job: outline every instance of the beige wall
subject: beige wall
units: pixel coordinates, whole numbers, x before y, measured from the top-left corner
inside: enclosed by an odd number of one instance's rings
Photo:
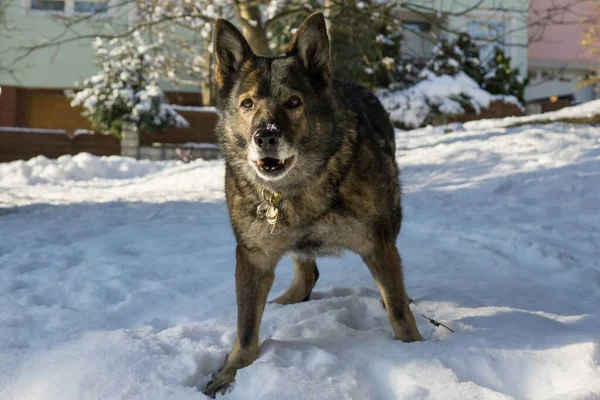
[[[529,59],[533,61],[562,61],[566,63],[578,62],[583,63],[593,61],[580,45],[584,29],[583,20],[584,16],[592,16],[593,7],[599,0],[531,0],[529,15],[532,41],[528,50]],[[569,11],[562,11],[552,18],[553,22],[547,22],[548,10],[561,9]],[[596,17],[600,19],[600,14]]]

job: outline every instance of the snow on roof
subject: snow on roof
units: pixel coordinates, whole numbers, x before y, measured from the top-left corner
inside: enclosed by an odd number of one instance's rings
[[[213,106],[189,106],[183,105],[171,104],[172,108],[177,111],[199,112],[212,112],[214,113],[218,112],[217,108]]]
[[[44,129],[36,128],[20,127],[0,126],[0,132],[18,132],[27,133],[50,134],[67,134],[66,130],[58,129]]]

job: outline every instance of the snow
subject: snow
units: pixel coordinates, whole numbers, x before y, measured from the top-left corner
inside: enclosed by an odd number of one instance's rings
[[[20,127],[0,126],[0,132],[18,132],[27,133],[50,134],[66,134],[67,132],[61,129],[44,129],[36,128]]]
[[[182,164],[177,161],[170,161],[152,162],[144,160],[138,161],[134,159],[117,156],[97,157],[87,153],[80,153],[74,156],[68,155],[61,156],[57,159],[49,159],[44,156],[38,156],[26,161],[22,160],[4,164],[0,164],[0,187],[5,185],[9,186],[23,184],[27,185],[43,183],[60,184],[64,182],[76,181],[101,180],[105,179],[112,180],[127,179],[145,176],[162,170],[166,168]]]
[[[179,111],[201,112],[212,112],[216,113],[218,112],[216,107],[212,106],[193,106],[183,105],[171,104],[171,106],[174,110]]]
[[[281,3],[277,0],[270,0],[269,4],[266,11],[266,16],[268,20],[269,20],[275,17],[281,10],[283,4]]]
[[[461,68],[459,62],[454,59],[450,58],[446,60],[448,65],[457,69]]]
[[[356,255],[319,259],[321,275],[311,301],[291,306],[267,305],[261,329],[261,348],[258,360],[238,373],[236,385],[223,399],[600,399],[600,127],[555,124],[540,126],[478,128],[468,124],[421,129],[397,132],[397,158],[403,169],[405,220],[398,244],[403,257],[408,294],[417,301],[413,308],[426,342],[406,344],[392,340],[392,332],[370,273]],[[219,367],[235,339],[234,244],[223,194],[223,161],[147,162],[117,157],[77,156],[54,161],[38,157],[30,161],[0,164],[0,266],[0,398],[4,400],[59,399],[202,399],[199,391]],[[291,261],[282,260],[270,298],[284,291],[292,280]],[[419,313],[447,324],[455,333],[431,326]]]
[[[465,113],[465,105],[468,105],[478,113],[484,108],[488,108],[492,101],[498,100],[515,104],[519,104],[517,99],[512,96],[493,95],[481,88],[474,80],[464,73],[460,72],[454,76],[446,75],[437,76],[424,69],[421,73],[425,79],[406,89],[398,91],[378,90],[377,94],[384,107],[390,114],[391,120],[409,128],[416,128],[424,125],[436,111],[446,115],[460,115]]]
[[[105,134],[100,132],[92,131],[94,130],[82,129],[77,129],[73,132],[73,136],[84,135],[96,135],[94,134],[101,135],[107,135]]]
[[[102,135],[102,133],[91,130],[85,129],[77,129],[73,131],[72,135],[69,135],[66,130],[58,129],[29,128],[27,127],[16,127],[0,126],[0,132],[16,132],[27,133],[50,134],[65,134],[69,138],[80,135],[90,135],[95,134]]]
[[[183,142],[185,143],[177,144],[178,147],[187,148],[212,149],[216,149],[215,150],[219,149],[218,145],[213,143],[195,142]]]
[[[594,100],[574,106],[568,107],[555,111],[518,117],[510,117],[499,119],[492,119],[466,122],[465,126],[469,128],[482,129],[487,129],[500,127],[504,127],[517,124],[529,124],[553,122],[569,119],[570,120],[582,120],[595,117],[600,117],[600,100]]]

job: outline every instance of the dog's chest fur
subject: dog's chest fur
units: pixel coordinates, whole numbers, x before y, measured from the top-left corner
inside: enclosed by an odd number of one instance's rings
[[[253,201],[239,192],[229,198],[237,235],[241,241],[251,247],[257,247],[265,251],[280,254],[291,254],[308,257],[339,254],[343,249],[358,251],[368,243],[364,238],[370,236],[369,216],[374,208],[374,204],[370,204],[370,197],[374,202],[376,197],[364,196],[364,192],[369,190],[367,183],[360,192],[346,190],[346,185],[340,186],[336,204],[332,206],[330,193],[308,190],[301,196],[292,199],[283,197],[280,209],[280,220],[273,226],[257,215],[256,208],[261,201],[257,198]],[[361,213],[357,213],[357,204],[361,204]]]
[[[313,257],[327,255],[335,255],[348,248],[356,250],[365,234],[365,229],[357,218],[341,214],[335,211],[329,211],[322,217],[310,224],[298,224],[290,223],[290,219],[301,218],[301,213],[296,214],[289,206],[281,208],[282,220],[273,226],[263,219],[257,219],[252,222],[247,233],[248,237],[253,236],[257,245],[263,249],[276,249],[277,252],[293,254],[297,256]]]

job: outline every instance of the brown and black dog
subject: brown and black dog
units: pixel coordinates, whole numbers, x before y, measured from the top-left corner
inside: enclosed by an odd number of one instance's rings
[[[235,274],[238,311],[237,339],[223,366],[208,384],[204,392],[210,396],[223,393],[234,380],[237,370],[249,365],[257,358],[259,347],[259,329],[268,294],[274,279],[274,269],[283,255],[290,254],[294,262],[294,278],[290,288],[273,302],[291,304],[307,300],[319,276],[315,258],[320,255],[336,254],[345,249],[358,253],[367,265],[381,293],[396,339],[409,342],[422,340],[409,307],[403,281],[402,263],[396,245],[402,218],[400,199],[399,173],[395,158],[394,131],[387,114],[376,97],[366,87],[333,79],[328,36],[324,16],[317,12],[306,19],[295,34],[284,57],[266,57],[255,55],[239,31],[226,20],[217,20],[215,35],[216,76],[220,117],[217,128],[226,164],[226,199],[237,244]]]

